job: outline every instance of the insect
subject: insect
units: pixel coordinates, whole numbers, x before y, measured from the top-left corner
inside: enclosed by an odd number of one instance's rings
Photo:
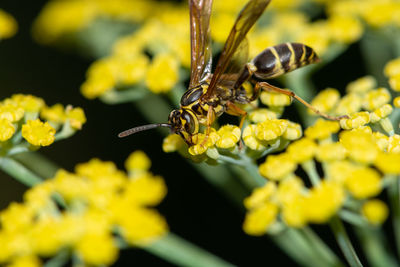
[[[168,127],[172,132],[180,135],[188,145],[196,144],[201,124],[206,126],[206,139],[210,132],[212,124],[217,117],[225,113],[241,117],[240,128],[242,128],[247,112],[236,105],[249,103],[257,99],[261,90],[281,93],[293,97],[320,115],[332,120],[337,120],[343,117],[332,117],[320,112],[291,91],[276,87],[266,82],[266,80],[277,77],[283,74],[309,64],[318,62],[319,58],[313,49],[303,44],[297,43],[286,43],[267,48],[249,62],[246,35],[264,11],[271,0],[250,0],[240,12],[226,41],[221,53],[214,72],[211,73],[212,60],[210,30],[209,25],[211,12],[212,0],[189,0],[191,35],[191,71],[189,88],[181,98],[179,109],[174,110],[169,114],[168,123],[158,123],[135,127],[120,133],[118,137],[124,137],[142,131],[159,127]],[[252,95],[248,96],[243,86],[248,81],[255,84]]]

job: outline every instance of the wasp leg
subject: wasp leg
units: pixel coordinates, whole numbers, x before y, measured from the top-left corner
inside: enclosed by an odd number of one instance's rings
[[[257,86],[262,88],[264,90],[270,92],[274,92],[284,94],[294,98],[310,109],[317,114],[327,119],[332,120],[336,120],[336,121],[340,120],[344,118],[348,118],[348,116],[347,115],[339,116],[331,116],[322,112],[317,109],[300,97],[296,95],[293,91],[288,90],[279,88],[272,85],[266,82],[260,82],[256,84],[256,88],[258,87]]]
[[[206,131],[206,135],[204,139],[200,145],[203,146],[205,145],[209,137],[211,130],[211,126],[215,119],[215,113],[212,107],[210,105],[208,108],[207,114]]]
[[[234,104],[233,102],[229,101],[226,103],[227,109],[227,111],[226,111],[228,114],[241,117],[239,127],[242,132],[242,130],[245,119],[247,115],[247,112]],[[240,138],[239,146],[239,150],[243,150],[242,149],[244,145],[242,139]]]

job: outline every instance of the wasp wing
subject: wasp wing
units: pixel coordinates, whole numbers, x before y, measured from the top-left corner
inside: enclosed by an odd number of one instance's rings
[[[242,10],[239,14],[229,35],[222,51],[215,70],[206,93],[203,97],[205,99],[211,96],[215,91],[217,84],[220,82],[222,75],[226,70],[232,58],[246,36],[248,32],[262,14],[267,6],[271,0],[250,0]]]
[[[212,55],[211,50],[211,42],[209,25],[211,13],[212,0],[189,0],[190,15],[191,35],[191,72],[189,88],[191,88],[199,84],[200,80],[206,75],[211,72]]]

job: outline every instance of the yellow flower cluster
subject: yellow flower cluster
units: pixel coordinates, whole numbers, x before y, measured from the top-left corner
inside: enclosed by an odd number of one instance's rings
[[[155,93],[160,93],[167,92],[175,86],[180,78],[179,69],[181,65],[187,68],[190,66],[190,48],[189,27],[187,27],[189,19],[186,9],[167,5],[162,8],[157,8],[158,12],[154,13],[152,18],[147,20],[140,28],[132,34],[121,39],[115,43],[112,54],[105,58],[98,60],[91,65],[87,73],[87,80],[82,84],[81,89],[82,94],[88,98],[95,98],[115,89],[124,89],[139,90],[139,87],[145,87]],[[158,13],[162,10],[167,13]],[[167,14],[175,17],[168,17]]]
[[[44,100],[38,97],[31,95],[16,94],[0,102],[0,148],[5,153],[18,144],[21,135],[30,144],[34,146],[47,146],[53,143],[56,138],[56,130],[61,129],[60,133],[65,131],[70,135],[81,128],[86,121],[85,115],[82,109],[78,107],[74,109],[71,105],[64,108],[61,104],[57,104],[51,107],[46,106]]]
[[[163,217],[155,210],[149,207],[156,205],[164,198],[167,189],[162,178],[149,172],[150,161],[143,152],[134,152],[127,161],[128,175],[121,171],[111,162],[106,162],[95,159],[76,166],[74,174],[60,169],[54,177],[28,190],[24,195],[24,203],[13,203],[6,209],[0,212],[1,227],[0,232],[0,242],[2,246],[0,253],[0,263],[25,264],[20,266],[39,266],[42,259],[54,256],[66,249],[70,250],[72,254],[84,263],[91,266],[110,265],[117,259],[119,250],[118,243],[118,238],[123,238],[125,242],[131,245],[143,246],[165,234],[167,230],[167,225]]]
[[[12,16],[1,9],[0,10],[0,40],[12,37],[17,31],[18,27],[17,23],[13,17]]]
[[[394,0],[387,0],[383,1],[371,0],[360,1],[356,0],[350,0],[348,1],[329,1],[327,9],[329,14],[342,14],[346,16],[359,17],[372,27],[378,28],[391,25],[396,27],[400,26],[400,21],[398,15],[400,11],[400,5],[398,1]]]

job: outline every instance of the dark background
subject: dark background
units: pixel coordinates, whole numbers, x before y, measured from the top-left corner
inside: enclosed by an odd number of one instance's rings
[[[241,229],[244,213],[201,177],[177,154],[164,154],[161,149],[162,138],[157,131],[151,131],[121,140],[116,137],[117,133],[131,126],[147,123],[131,104],[126,104],[111,106],[104,104],[97,100],[89,101],[80,94],[79,88],[85,77],[85,72],[92,60],[54,48],[39,45],[33,41],[30,34],[32,22],[46,1],[42,0],[28,1],[1,0],[0,7],[14,16],[19,24],[18,35],[0,42],[0,100],[17,93],[32,94],[43,98],[49,106],[59,102],[82,107],[85,111],[88,120],[81,131],[72,137],[40,149],[42,153],[67,170],[72,171],[76,163],[85,162],[94,157],[115,162],[119,168],[123,168],[123,162],[132,151],[140,149],[146,152],[152,159],[152,173],[163,175],[168,187],[168,195],[158,208],[168,221],[171,231],[234,264],[241,266],[256,266],[261,265],[278,266],[287,266],[295,264],[265,237],[253,237],[245,235]],[[329,86],[344,87],[345,83],[363,74],[363,70],[359,70],[357,61],[348,60],[349,56],[357,57],[357,47],[352,47],[347,54],[336,60],[337,65],[344,61],[353,71],[349,72],[342,68],[338,74],[337,69],[329,66],[319,74],[320,89]],[[144,251],[138,249],[122,250],[122,254],[116,266],[142,265],[151,266],[168,266],[168,263]],[[10,201],[19,201],[26,188],[0,171],[0,208],[4,209]]]

